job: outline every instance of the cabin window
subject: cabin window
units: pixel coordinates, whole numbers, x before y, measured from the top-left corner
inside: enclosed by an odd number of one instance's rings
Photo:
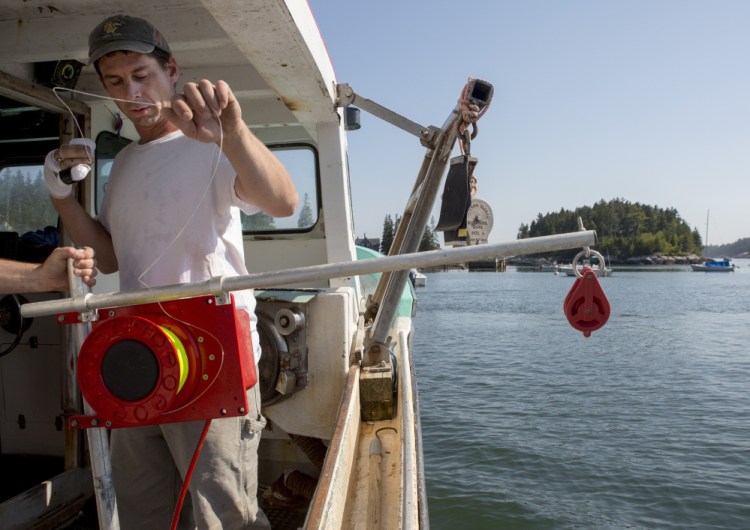
[[[99,213],[108,182],[113,161],[116,155],[127,145],[132,141],[110,132],[104,131],[97,136],[96,141],[95,165],[96,185],[96,212]]]
[[[43,178],[43,164],[31,164],[27,165],[10,165],[0,168],[0,232],[14,232],[20,235],[57,225],[57,213],[49,198],[49,193]]]
[[[285,167],[293,180],[299,195],[299,204],[297,210],[292,216],[284,218],[274,218],[262,212],[251,216],[242,214],[242,221],[243,231],[252,233],[281,231],[286,232],[302,232],[311,230],[317,222],[320,205],[317,174],[317,156],[313,148],[307,145],[286,145],[282,146],[269,146]]]
[[[58,216],[51,202],[43,177],[43,165],[47,153],[58,146],[59,124],[58,114],[46,111],[38,107],[9,98],[0,96],[0,257],[30,261],[41,261],[58,242],[57,224]]]

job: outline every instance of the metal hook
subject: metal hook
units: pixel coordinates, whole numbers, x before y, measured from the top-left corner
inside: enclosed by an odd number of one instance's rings
[[[462,130],[461,124],[459,124],[458,129],[459,132],[458,139],[460,143],[462,154],[470,155],[471,147],[471,139],[472,137],[468,127]]]
[[[585,231],[585,230],[582,219],[580,216],[577,219],[578,227],[579,231]],[[589,246],[584,246],[583,249],[586,258],[589,259],[591,254],[591,251]],[[603,264],[603,259],[602,262]]]

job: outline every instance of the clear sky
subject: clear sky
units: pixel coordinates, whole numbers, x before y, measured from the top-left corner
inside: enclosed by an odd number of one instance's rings
[[[677,210],[682,218],[705,237],[707,214],[710,210],[708,244],[731,243],[750,234],[750,0],[476,0],[470,3],[451,0],[380,0],[372,2],[345,0],[309,0],[332,60],[338,82],[350,84],[355,91],[423,125],[443,125],[469,76],[490,81],[496,89],[492,105],[479,123],[479,134],[472,144],[472,154],[477,157],[478,197],[491,204],[495,218],[490,243],[515,239],[520,223],[529,223],[539,215],[617,198]],[[356,235],[380,238],[385,215],[401,213],[425,152],[415,137],[362,112],[362,128],[348,136]]]

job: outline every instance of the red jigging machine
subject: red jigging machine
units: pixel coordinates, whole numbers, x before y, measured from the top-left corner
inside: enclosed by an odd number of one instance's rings
[[[98,319],[92,322],[92,330],[83,343],[79,352],[77,374],[81,393],[94,412],[93,415],[72,416],[68,421],[72,428],[106,427],[117,428],[199,420],[244,415],[249,407],[245,391],[257,383],[249,314],[244,310],[235,308],[233,296],[229,296],[229,303],[219,304],[216,297],[210,295],[96,311]],[[58,323],[79,323],[76,312],[58,315]]]

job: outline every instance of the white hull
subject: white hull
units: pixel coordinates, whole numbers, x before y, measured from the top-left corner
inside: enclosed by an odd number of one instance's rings
[[[713,266],[693,264],[691,266],[692,271],[703,272],[715,272],[719,273],[724,272],[734,272],[735,268],[733,264],[729,266],[724,267],[724,266],[718,267],[720,266]]]
[[[573,270],[572,266],[558,266],[556,273],[560,273],[564,274],[568,276],[576,276],[576,272]],[[593,268],[596,272],[598,276],[610,277],[613,273],[612,269],[608,267],[605,267],[603,275],[602,273],[601,275],[598,265],[594,265]],[[581,266],[578,267],[578,273],[582,270]]]

